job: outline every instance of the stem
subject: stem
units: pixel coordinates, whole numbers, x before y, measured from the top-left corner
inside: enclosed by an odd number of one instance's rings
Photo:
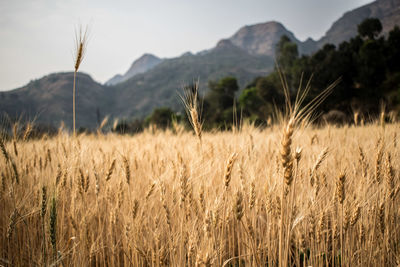
[[[44,266],[47,266],[47,260],[46,245],[45,228],[44,216],[42,219],[42,224],[43,240],[43,262]]]
[[[255,241],[253,237],[252,237],[244,224],[242,220],[239,222],[242,223],[242,226],[250,240],[251,240],[250,244],[251,244],[252,253],[256,262],[257,266],[261,266],[261,263],[258,257],[257,252]],[[239,256],[240,258],[240,254],[239,252]],[[240,262],[239,260],[239,264],[240,266]],[[240,228],[240,223],[239,226]],[[239,234],[239,231],[238,232]]]
[[[76,127],[75,110],[75,95],[76,81],[76,77],[77,71],[74,71],[73,86],[73,134],[75,138],[76,134]]]
[[[239,267],[241,267],[242,266],[241,261],[241,255],[240,238],[240,232],[239,234],[240,226],[240,222],[242,221],[239,221],[237,225],[238,229],[236,232],[237,236],[237,250],[239,262],[238,263]],[[235,244],[233,245],[234,247],[235,249]],[[233,256],[235,254],[234,252]],[[234,242],[234,239],[233,240]]]
[[[340,232],[341,252],[340,265],[343,266],[344,260],[344,256],[343,252],[344,254],[343,245],[343,204],[341,204],[341,215]]]
[[[291,229],[292,211],[294,203],[295,190],[296,186],[295,186],[298,170],[298,162],[297,160],[296,165],[295,173],[293,181],[293,185],[290,189],[289,187],[290,192],[290,196],[289,203],[288,212],[287,225],[285,225],[286,234],[285,239],[285,251],[284,258],[285,256],[284,262],[285,267],[287,265],[287,261],[290,254],[290,248],[289,250],[290,244],[290,233]]]
[[[221,230],[219,234],[219,240],[220,244],[219,245],[221,249],[223,246],[225,230],[225,223],[226,217],[225,219],[226,213],[226,189],[223,193],[223,209],[222,226]],[[222,266],[223,264],[223,257],[222,253],[219,253],[219,266]],[[228,249],[229,251],[229,246]]]
[[[283,180],[282,183],[281,203],[281,218],[280,222],[279,241],[279,260],[278,258],[279,266],[280,266],[284,267],[283,262],[283,256],[284,258],[283,249],[283,242],[284,228],[283,230],[284,224],[284,210],[285,212],[284,203],[284,192],[285,184]]]

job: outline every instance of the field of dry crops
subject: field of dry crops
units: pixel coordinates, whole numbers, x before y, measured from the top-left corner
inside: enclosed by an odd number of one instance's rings
[[[390,124],[383,127],[375,124],[359,127],[355,126],[296,129],[292,138],[287,139],[287,128],[276,126],[262,130],[249,126],[230,132],[203,133],[201,142],[191,132],[149,131],[131,137],[114,135],[81,135],[76,138],[62,132],[56,137],[25,141],[20,137],[1,141],[0,173],[0,265],[5,266],[266,266],[397,266],[400,262],[399,148],[395,134],[400,130],[400,124]]]

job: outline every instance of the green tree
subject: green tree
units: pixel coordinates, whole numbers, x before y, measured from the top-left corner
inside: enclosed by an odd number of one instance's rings
[[[284,99],[282,85],[279,75],[277,72],[273,72],[267,76],[262,78],[257,81],[256,86],[258,93],[259,96],[264,103],[275,103],[279,105],[284,103]]]
[[[389,36],[387,42],[386,48],[385,50],[387,54],[386,56],[387,60],[387,66],[389,70],[390,71],[394,72],[395,71],[400,71],[400,29],[397,25],[389,32]]]
[[[290,40],[286,35],[283,35],[278,43],[276,48],[277,60],[280,67],[287,73],[289,73],[292,66],[295,61],[298,57],[299,55],[297,45]]]
[[[343,79],[335,88],[331,96],[329,97],[330,101],[325,101],[318,107],[322,110],[327,111],[334,108],[342,108],[341,105],[354,95],[353,86],[353,77],[358,73],[354,72],[355,68],[354,60],[351,49],[351,45],[347,42],[341,44],[337,50],[334,45],[328,44],[326,45],[312,56],[309,58],[309,65],[313,67],[306,73],[305,77],[309,78],[311,74],[314,74],[311,81],[311,89],[306,102],[310,101],[316,97],[320,92],[330,84],[339,78]]]
[[[152,113],[146,120],[146,124],[154,124],[163,129],[165,129],[171,125],[172,121],[172,120],[176,115],[170,108],[164,107],[160,107],[162,108],[156,108]]]
[[[204,99],[203,111],[205,119],[205,128],[226,126],[231,124],[233,120],[235,100],[235,94],[239,88],[236,78],[228,76],[216,82],[211,80],[208,85],[210,89],[206,95]]]
[[[210,95],[214,102],[215,101],[218,107],[222,110],[224,110],[232,106],[234,102],[236,90],[237,92],[239,88],[235,77],[226,77],[215,83],[211,81],[209,84],[209,88],[211,89]]]
[[[383,50],[383,43],[379,40],[371,40],[369,39],[364,42],[360,49],[358,56],[358,75],[357,80],[361,87],[362,91],[360,93],[363,98],[374,98],[379,97],[380,92],[379,88],[385,78],[385,69],[386,65]]]
[[[375,18],[366,18],[362,23],[358,25],[358,31],[359,35],[363,37],[367,37],[370,39],[374,39],[379,35],[382,30],[382,25],[379,19]]]
[[[258,90],[257,87],[251,87],[243,90],[242,94],[239,96],[238,100],[240,108],[243,113],[244,116],[253,118],[251,119],[253,120],[257,120],[263,117],[263,115],[259,113],[262,106],[264,104],[258,94]]]
[[[278,43],[276,47],[276,57],[279,69],[275,71],[281,71],[284,75],[288,85],[290,91],[293,91],[295,86],[295,80],[299,78],[296,75],[296,69],[294,68],[299,57],[298,49],[296,44],[291,41],[286,35],[283,35]]]

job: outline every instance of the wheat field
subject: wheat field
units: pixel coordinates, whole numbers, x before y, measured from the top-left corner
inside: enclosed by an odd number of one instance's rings
[[[400,124],[373,124],[360,127],[350,126],[339,127],[305,128],[297,127],[290,139],[285,141],[285,126],[277,126],[261,129],[248,125],[234,131],[202,133],[201,140],[191,132],[180,129],[162,131],[150,128],[135,136],[122,136],[113,134],[81,135],[76,137],[63,132],[54,137],[45,137],[39,140],[25,140],[22,135],[15,134],[11,140],[2,140],[0,164],[0,266],[395,266],[400,264],[399,148],[396,134],[400,129]]]

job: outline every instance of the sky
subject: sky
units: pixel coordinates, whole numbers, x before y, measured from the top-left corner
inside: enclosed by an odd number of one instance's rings
[[[126,72],[134,60],[147,52],[162,58],[176,57],[188,51],[194,53],[211,48],[221,39],[230,37],[243,26],[275,20],[280,22],[298,38],[302,41],[310,37],[316,40],[323,36],[335,20],[341,17],[345,12],[371,2],[370,0],[207,0],[77,0],[0,0],[0,91],[12,89],[23,86],[31,80],[40,78],[50,73],[73,70],[73,55],[75,30],[81,25],[89,25],[89,39],[86,56],[79,70],[90,74],[94,80],[103,83],[116,74]]]

